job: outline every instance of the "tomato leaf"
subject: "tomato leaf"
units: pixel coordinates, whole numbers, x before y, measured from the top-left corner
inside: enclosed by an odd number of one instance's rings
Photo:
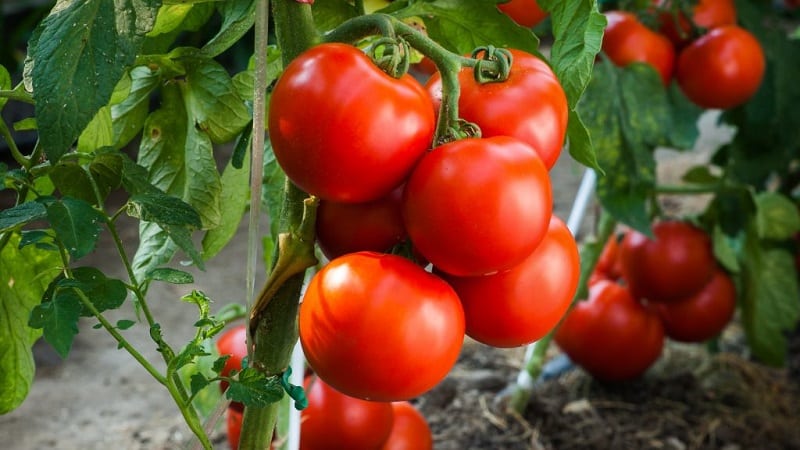
[[[156,281],[161,281],[173,284],[189,284],[194,283],[194,277],[188,272],[170,268],[156,268],[147,273],[147,278]]]
[[[95,115],[78,137],[77,147],[77,151],[83,153],[88,153],[100,147],[109,146],[113,145],[114,141],[113,129],[110,108],[106,105],[99,109]]]
[[[93,267],[81,267],[72,269],[72,278],[62,278],[56,283],[57,294],[63,297],[73,296],[75,301],[82,304],[75,290],[80,290],[99,312],[120,308],[127,296],[127,290],[124,283],[120,280],[107,278],[101,271]],[[89,317],[93,315],[89,309],[83,307],[80,315]]]
[[[209,260],[219,253],[235,235],[239,228],[240,223],[249,203],[250,191],[250,166],[249,147],[247,147],[242,158],[242,165],[238,168],[234,166],[233,157],[224,170],[221,179],[222,188],[220,197],[226,199],[221,205],[221,221],[218,226],[207,231],[202,241],[203,259]],[[249,142],[249,138],[242,141]]]
[[[152,92],[161,82],[161,70],[152,70],[146,66],[134,67],[129,73],[130,84],[124,97],[118,101],[112,101],[110,108],[115,147],[119,148],[127,144],[141,131],[148,114],[150,97]],[[118,85],[115,95],[124,87]]]
[[[741,248],[741,239],[732,238],[725,234],[717,224],[713,229],[712,238],[712,246],[715,257],[720,264],[726,269],[731,272],[737,273],[741,270],[737,257],[737,255]]]
[[[238,373],[238,379],[231,381],[226,392],[226,397],[230,400],[243,403],[247,406],[256,407],[265,407],[272,403],[280,401],[284,394],[284,390],[280,383],[280,377],[268,377],[264,374],[253,368],[245,368]]]
[[[0,65],[0,90],[10,90],[12,86],[12,81],[10,75],[8,71],[4,66]],[[7,102],[9,98],[2,97],[4,98],[0,98],[0,110],[2,110],[4,106]]]
[[[279,224],[280,212],[282,207],[283,193],[283,189],[286,181],[286,177],[279,165],[272,150],[271,144],[267,143],[268,147],[264,155],[264,171],[262,189],[262,203],[266,208],[270,220],[271,242],[273,246],[276,244]],[[272,258],[271,253],[265,253],[265,257],[268,263]]]
[[[570,110],[567,127],[568,145],[569,152],[572,158],[588,167],[592,168],[603,174],[602,168],[599,166],[592,141],[589,131],[576,110]]]
[[[47,217],[58,238],[72,258],[79,259],[93,250],[99,237],[101,229],[99,224],[103,219],[100,213],[85,201],[69,197],[53,202],[47,206]]]
[[[49,175],[54,185],[62,195],[72,197],[91,204],[95,203],[96,199],[92,185],[88,175],[81,166],[80,162],[72,158],[64,158],[54,165]]]
[[[743,324],[749,345],[754,355],[764,363],[776,366],[784,364],[787,351],[787,333],[794,329],[800,317],[800,292],[793,255],[785,249],[766,247],[760,243],[755,230],[748,233],[743,255],[741,259],[742,271],[741,311]]]
[[[222,18],[222,23],[217,34],[206,43],[201,50],[204,55],[212,57],[219,55],[237,42],[252,28],[255,21],[255,11],[257,0],[234,0],[232,1],[221,2],[217,4],[217,10]]]
[[[693,103],[684,95],[676,83],[672,83],[667,92],[667,98],[671,108],[671,118],[670,125],[666,131],[666,140],[665,144],[675,149],[692,149],[699,135],[698,119],[704,110]]]
[[[64,359],[69,353],[74,337],[78,332],[77,324],[81,314],[82,306],[77,296],[73,295],[63,295],[67,290],[57,290],[57,281],[54,281],[48,289],[51,295],[46,292],[41,303],[34,307],[27,323],[31,328],[42,329],[45,340],[52,345],[55,351]]]
[[[32,347],[43,331],[27,326],[32,311],[40,301],[50,281],[57,273],[57,269],[61,262],[57,252],[43,250],[33,247],[20,248],[20,234],[14,233],[0,252],[0,346],[3,350],[0,354],[0,414],[4,414],[18,407],[26,398],[34,377],[35,368]]]
[[[490,45],[519,49],[538,55],[539,39],[531,30],[518,25],[506,15],[500,12],[494,1],[430,0],[407,0],[405,1],[396,1],[392,8],[386,10],[401,19],[418,16],[423,18],[429,37],[450,50],[460,54],[470,54],[476,47]]]
[[[122,155],[115,150],[108,148],[96,151],[93,159],[89,165],[89,171],[92,176],[99,191],[101,198],[104,199],[114,190],[120,187],[121,183],[123,167]]]
[[[34,202],[26,202],[11,208],[0,211],[0,233],[4,233],[34,221],[40,220],[46,218],[47,212],[46,208],[42,203],[33,201]]]
[[[358,13],[354,5],[344,0],[316,0],[312,5],[312,11],[316,28],[323,33],[332,30],[342,23],[351,18],[356,17]]]
[[[756,225],[758,234],[761,239],[776,240],[786,240],[792,238],[800,229],[800,214],[796,205],[787,197],[777,193],[767,192],[762,192],[756,196]]]
[[[196,210],[190,205],[179,198],[157,191],[152,191],[145,193],[137,194],[131,197],[128,203],[127,210],[129,215],[144,221],[155,222],[161,225],[172,225],[185,226],[191,228],[198,228],[202,225],[200,217]]]
[[[33,90],[42,148],[53,164],[67,151],[98,110],[107,103],[117,82],[134,59],[145,35],[154,25],[159,2],[156,0],[87,0],[83,1],[59,2],[35,30],[29,42],[29,51],[25,66],[26,85]]]

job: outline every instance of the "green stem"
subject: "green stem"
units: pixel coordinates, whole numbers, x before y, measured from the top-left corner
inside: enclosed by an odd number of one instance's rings
[[[16,162],[22,167],[26,169],[30,169],[31,161],[26,158],[21,152],[17,146],[13,138],[7,125],[4,120],[0,117],[0,134],[7,142],[12,155]]]
[[[0,98],[5,98],[30,104],[36,104],[31,94],[23,89],[14,89],[12,90],[0,90]]]
[[[655,188],[655,193],[665,195],[697,195],[718,193],[723,187],[722,183],[718,183],[714,184],[690,185],[657,185]]]
[[[358,15],[364,15],[366,12],[364,4],[364,0],[355,0],[354,2],[354,6]]]

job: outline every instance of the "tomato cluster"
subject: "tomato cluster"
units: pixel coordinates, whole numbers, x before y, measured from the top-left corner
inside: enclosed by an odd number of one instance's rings
[[[728,109],[739,105],[750,99],[759,90],[765,69],[765,57],[761,45],[753,35],[737,25],[737,16],[733,0],[701,0],[692,7],[688,15],[680,11],[673,11],[669,1],[661,0],[656,6],[659,28],[655,31],[647,27],[632,13],[620,11],[610,11],[606,13],[608,23],[602,45],[603,50],[611,61],[620,66],[624,66],[636,61],[649,64],[658,71],[665,86],[674,78],[688,99],[704,108]]]
[[[412,449],[429,450],[433,448],[433,438],[427,422],[420,412],[408,402],[376,402],[359,399],[342,394],[314,375],[305,377],[304,386],[310,405],[302,411],[300,443],[301,450],[322,450],[334,448],[390,450]],[[245,325],[239,325],[226,330],[217,341],[217,348],[220,354],[229,356],[221,375],[228,376],[241,369],[243,357],[247,354]],[[226,412],[227,437],[231,449],[237,450],[242,426],[243,406],[233,402]]]
[[[558,329],[555,338],[560,347],[575,361],[599,380],[618,381],[640,376],[659,357],[665,336],[681,342],[702,342],[719,334],[733,317],[736,305],[736,291],[732,279],[716,264],[708,234],[684,221],[659,221],[652,226],[654,239],[634,230],[626,231],[619,242],[615,236],[607,242],[590,281],[589,300],[577,304]]]
[[[321,380],[348,396],[376,401],[402,401],[421,395],[444,378],[458,357],[465,334],[492,346],[511,347],[531,343],[552,329],[567,310],[578,283],[579,261],[576,242],[562,221],[552,214],[552,191],[548,170],[558,158],[565,138],[568,110],[566,95],[554,73],[544,61],[523,51],[509,50],[511,66],[505,81],[479,83],[469,66],[460,71],[459,117],[478,126],[482,136],[451,140],[438,146],[432,141],[436,115],[442,100],[441,76],[434,74],[425,87],[406,76],[397,79],[384,74],[359,48],[338,44],[322,44],[300,55],[286,69],[274,88],[271,102],[269,128],[277,160],[292,182],[321,199],[316,226],[319,247],[330,260],[309,282],[299,312],[300,341],[308,361]]]

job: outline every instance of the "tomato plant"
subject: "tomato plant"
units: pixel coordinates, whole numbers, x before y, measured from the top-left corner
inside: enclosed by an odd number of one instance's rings
[[[701,0],[694,5],[693,4],[689,18],[681,11],[664,11],[659,16],[660,26],[659,31],[668,37],[677,47],[682,47],[695,38],[695,26],[708,30],[725,25],[737,25],[737,15],[734,0]],[[669,9],[670,1],[661,1],[659,6]]]
[[[309,399],[309,405],[302,413],[300,450],[319,450],[339,448],[366,449],[380,449],[392,431],[395,418],[392,403],[368,401],[348,396],[336,390],[318,377],[311,376],[306,378],[304,385]]]
[[[321,44],[305,52],[286,67],[271,95],[269,122],[270,138],[277,160],[290,179],[302,189],[325,200],[344,202],[366,202],[384,197],[402,183],[424,151],[430,147],[435,127],[434,110],[430,99],[420,85],[409,75],[396,79],[385,73],[360,49],[346,44]]]
[[[661,353],[664,339],[664,328],[658,316],[640,304],[636,300],[625,287],[608,280],[602,280],[589,287],[589,296],[588,300],[578,302],[568,314],[556,331],[555,340],[561,349],[575,362],[596,378],[606,381],[622,381],[637,377],[643,373],[657,360]]]
[[[433,437],[429,426],[424,416],[409,402],[393,402],[392,407],[394,414],[394,420],[391,432],[388,438],[384,443],[380,450],[433,450]]]
[[[664,85],[668,85],[672,78],[675,62],[675,51],[671,42],[664,36],[646,27],[631,13],[620,11],[610,11],[605,13],[608,22],[602,42],[602,49],[611,61],[618,66],[624,66],[636,62],[647,63],[658,72]]]
[[[620,257],[622,273],[629,284],[631,291],[635,296],[653,301],[670,301],[690,295],[704,286],[713,275],[716,265],[709,236],[702,230],[686,222],[673,220],[657,222],[652,228],[654,239],[649,238],[641,232],[634,230],[627,232],[620,246]]]
[[[478,276],[508,269],[519,263],[534,250],[546,232],[551,215],[552,195],[549,177],[546,168],[534,150],[518,140],[508,137],[494,137],[483,139],[469,138],[442,145],[426,155],[415,168],[406,185],[403,201],[403,218],[409,237],[422,256],[439,269],[449,274],[460,276]]]
[[[707,34],[694,41],[681,51],[677,60],[676,78],[682,90],[691,101],[705,108],[714,108],[725,109],[740,105],[752,97],[760,87],[765,71],[765,57],[760,42],[747,31],[737,26],[723,26],[712,30]]]
[[[651,307],[657,312],[663,323],[667,336],[678,341],[689,342],[701,342],[717,336],[732,319],[736,308],[736,289],[730,277],[723,270],[717,270],[708,283],[697,291],[684,298],[669,302],[654,302]]]
[[[330,262],[313,277],[304,295],[299,317],[300,340],[310,366],[321,379],[346,395],[376,401],[390,401],[407,400],[429,390],[446,375],[457,359],[464,337],[464,313],[456,294],[447,283],[402,257],[368,252],[359,252],[342,256]]]
[[[224,377],[230,376],[232,371],[239,371],[242,367],[242,361],[248,355],[246,343],[247,333],[246,325],[242,324],[233,327],[223,333],[217,341],[216,347],[220,355],[225,356],[229,356],[225,363],[220,375]],[[227,381],[221,381],[220,388],[224,391],[227,387]]]
[[[576,243],[566,226],[557,216],[552,216],[547,232],[535,250],[519,264],[506,271],[495,274],[477,277],[445,277],[458,294],[464,308],[467,335],[483,343],[497,347],[514,347],[524,345],[541,338],[553,328],[567,311],[577,287],[579,272],[579,257]]]
[[[465,68],[458,74],[461,91],[458,105],[461,118],[479,125],[482,137],[505,136],[514,137],[528,144],[537,152],[549,170],[555,164],[561,152],[566,133],[568,111],[566,95],[559,81],[548,64],[536,56],[510,48],[513,63],[507,79],[502,82],[476,82],[473,69]],[[441,99],[441,76],[435,73],[425,85],[438,108]],[[521,101],[528,98],[532,101]]]
[[[548,16],[547,12],[541,9],[536,0],[511,0],[504,3],[498,4],[498,8],[520,25],[530,28],[536,26]]]

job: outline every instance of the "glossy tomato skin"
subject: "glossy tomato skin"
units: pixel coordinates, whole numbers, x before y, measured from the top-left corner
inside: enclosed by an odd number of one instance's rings
[[[277,160],[291,181],[302,189],[325,200],[344,202],[367,202],[386,196],[403,181],[423,153],[430,147],[435,127],[434,111],[430,99],[421,85],[408,75],[396,79],[384,73],[358,48],[343,44],[321,44],[306,51],[288,65],[275,86],[270,101],[269,127],[270,137]]]
[[[301,425],[300,450],[372,449],[379,450],[391,433],[394,422],[394,414],[391,403],[368,401],[348,396],[336,390],[317,377],[306,377],[304,384],[308,399],[308,406],[301,412]]]
[[[547,17],[548,13],[540,8],[536,0],[511,0],[506,3],[498,4],[498,9],[507,15],[513,20],[520,25],[529,28],[536,26]]]
[[[700,0],[692,9],[691,21],[698,27],[706,29],[711,29],[726,25],[735,25],[737,21],[737,12],[733,0]],[[659,15],[660,32],[666,36],[678,47],[683,47],[694,38],[690,21],[683,13],[678,13],[677,18],[668,12],[664,12]],[[661,1],[661,6],[668,6],[670,1]]]
[[[231,355],[226,361],[220,374],[222,376],[229,376],[233,370],[238,371],[242,369],[242,361],[248,354],[246,341],[247,337],[247,330],[245,324],[237,325],[222,333],[216,343],[217,349],[221,356]],[[224,391],[228,385],[227,381],[222,381],[220,385],[221,390]],[[240,406],[241,404],[233,403]]]
[[[319,246],[329,260],[345,254],[360,251],[387,251],[397,244],[403,241],[406,235],[401,212],[402,186],[381,199],[365,203],[346,203],[321,201],[317,210],[316,233]]]
[[[626,288],[609,280],[602,280],[589,287],[589,300],[578,302],[568,314],[556,331],[555,340],[558,345],[573,361],[599,380],[612,382],[633,379],[645,372],[659,357],[663,348],[664,328],[657,315],[636,301]]]
[[[394,425],[388,438],[381,448],[381,450],[433,450],[433,439],[431,431],[427,422],[423,415],[412,405],[408,402],[393,402],[392,407],[394,414]]]
[[[403,257],[369,252],[359,252],[342,256],[330,262],[312,278],[304,295],[299,314],[300,340],[309,364],[320,378],[341,392],[354,397],[376,401],[395,401],[408,400],[429,390],[446,376],[458,357],[464,338],[464,313],[457,296],[448,284]]]
[[[707,34],[699,38],[683,49],[678,58],[676,76],[679,85],[686,96],[694,103],[705,108],[728,109],[742,104],[751,98],[758,90],[762,81],[766,65],[764,52],[758,40],[747,31],[737,26],[724,26],[712,30]]]
[[[541,160],[528,145],[509,137],[463,139],[443,145],[426,154],[417,166],[406,184],[403,201],[403,218],[409,237],[421,255],[441,271],[455,276],[479,276],[509,269],[519,263],[533,251],[545,235],[550,219],[552,207],[552,194],[548,172]]]
[[[623,67],[635,62],[647,63],[658,72],[664,85],[669,85],[672,77],[676,58],[674,47],[668,38],[651,30],[644,25],[631,13],[620,11],[610,11],[605,13],[608,22],[603,38],[602,49],[608,57],[615,65]]]
[[[567,126],[568,108],[566,96],[557,77],[546,63],[535,56],[519,50],[510,49],[513,59],[511,70],[508,79],[503,82],[478,84],[471,68],[465,68],[459,74],[461,89],[459,100],[459,116],[479,126],[483,137],[504,136],[514,137],[529,145],[537,152],[548,169],[552,168],[562,151]],[[425,84],[438,110],[442,95],[441,78],[437,71]]]
[[[229,408],[226,411],[226,421],[227,439],[231,450],[237,450],[239,443],[243,418],[243,412],[240,410]]]
[[[716,265],[709,236],[702,230],[685,221],[659,221],[652,226],[654,240],[635,230],[628,231],[620,246],[620,258],[623,274],[629,285],[632,293],[639,298],[645,298],[651,301],[671,301],[686,297],[697,291],[705,285],[713,275]]]
[[[580,261],[577,246],[572,235],[564,223],[557,216],[552,216],[548,230],[543,240],[529,256],[519,264],[507,271],[480,277],[444,277],[458,293],[464,307],[467,335],[480,342],[497,347],[514,347],[524,345],[539,339],[553,329],[568,309],[578,284]]]
[[[736,306],[736,292],[734,284],[728,275],[721,270],[717,270],[709,282],[697,292],[685,298],[670,302],[653,302],[652,306],[663,322],[667,336],[675,340],[685,342],[702,342],[717,336],[731,320],[734,314]]]

